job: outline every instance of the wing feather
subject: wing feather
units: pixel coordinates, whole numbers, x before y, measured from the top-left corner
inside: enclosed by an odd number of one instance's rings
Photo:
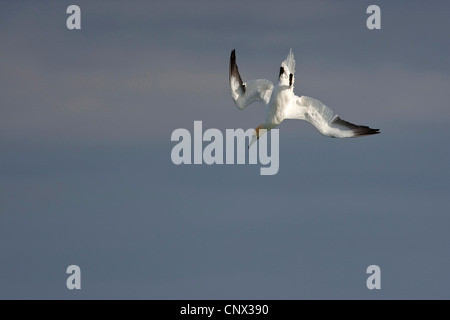
[[[379,129],[372,129],[367,126],[357,125],[343,120],[328,107],[318,100],[304,96],[299,97],[295,96],[295,103],[292,103],[290,107],[285,114],[285,118],[290,119],[299,119],[308,121],[324,135],[331,137],[341,138],[352,137],[356,137],[375,134],[379,133]]]
[[[236,61],[235,50],[232,50],[230,58],[230,69],[229,74],[231,94],[233,100],[238,108],[242,110],[250,104],[254,102],[259,102],[265,105],[269,103],[273,88],[273,84],[268,80],[263,79],[251,80],[243,83]]]

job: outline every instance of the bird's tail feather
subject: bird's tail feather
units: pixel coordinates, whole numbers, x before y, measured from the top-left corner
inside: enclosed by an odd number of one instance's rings
[[[290,73],[294,74],[295,72],[295,61],[293,52],[291,48],[289,53],[287,57],[284,61],[284,63],[289,70]]]

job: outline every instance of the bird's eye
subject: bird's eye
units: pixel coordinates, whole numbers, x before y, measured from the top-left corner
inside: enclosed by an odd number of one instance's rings
[[[280,78],[281,76],[284,72],[284,68],[282,67],[280,67],[280,71],[279,76]]]

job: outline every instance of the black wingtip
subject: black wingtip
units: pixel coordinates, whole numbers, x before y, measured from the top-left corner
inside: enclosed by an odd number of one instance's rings
[[[379,134],[381,130],[377,129],[373,129],[366,126],[359,126],[359,127],[353,130],[355,134],[355,137],[365,136],[370,135]]]
[[[233,68],[236,64],[235,50],[234,48],[231,52],[230,58],[229,75],[231,79],[231,77],[233,72]]]
[[[241,88],[245,93],[245,86],[239,73],[238,67],[236,63],[235,49],[231,50],[230,61],[229,78],[234,77],[238,79]]]
[[[279,79],[284,72],[284,67],[281,66],[280,68],[279,77]]]
[[[341,119],[340,117],[336,117],[333,121],[334,124],[340,125],[352,130],[354,134],[353,138],[354,137],[359,137],[369,135],[379,134],[381,130],[377,129],[373,129],[367,126],[357,125]]]

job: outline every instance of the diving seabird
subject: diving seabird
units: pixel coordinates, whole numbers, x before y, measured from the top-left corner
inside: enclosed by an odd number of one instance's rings
[[[357,137],[376,134],[380,133],[379,129],[372,129],[367,126],[357,125],[351,123],[343,120],[328,107],[318,100],[305,96],[296,96],[293,90],[294,86],[295,62],[293,53],[291,49],[286,59],[281,64],[278,83],[275,87],[269,80],[262,79],[252,80],[245,82],[241,79],[236,61],[235,50],[231,51],[229,77],[232,98],[238,108],[242,110],[250,104],[256,101],[262,103],[265,107],[266,115],[264,123],[258,126],[255,130],[250,146],[260,137],[260,129],[265,129],[268,131],[276,127],[285,119],[296,119],[305,120],[312,124],[321,134],[331,137],[340,138]]]

